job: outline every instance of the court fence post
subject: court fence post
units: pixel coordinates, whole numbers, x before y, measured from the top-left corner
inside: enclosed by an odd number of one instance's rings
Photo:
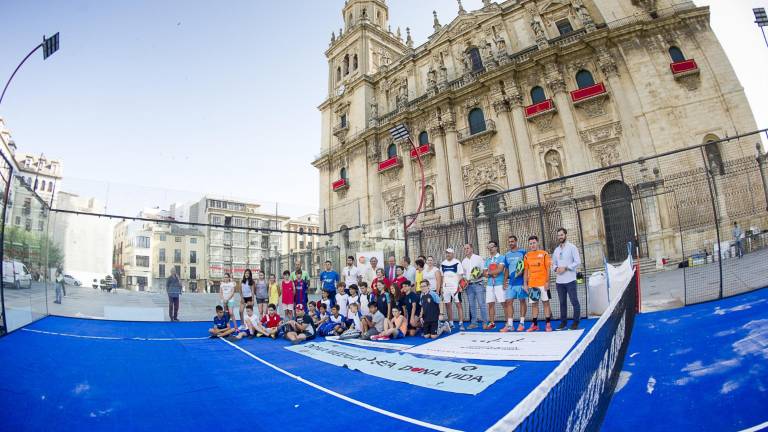
[[[708,188],[712,205],[713,217],[715,226],[717,246],[717,256],[715,256],[715,249],[713,246],[713,259],[716,259],[718,263],[719,273],[719,286],[718,299],[723,299],[723,274],[722,261],[723,253],[721,249],[722,244],[721,239],[719,223],[719,216],[717,208],[717,192],[715,188],[712,169],[712,165],[709,164],[706,156],[704,146],[700,147],[700,151],[704,165],[706,180],[707,178]]]

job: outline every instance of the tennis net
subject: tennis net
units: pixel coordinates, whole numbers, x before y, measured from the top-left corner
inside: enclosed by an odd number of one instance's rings
[[[609,307],[587,334],[554,371],[516,407],[488,430],[493,432],[524,431],[598,431],[606,412],[621,370],[629,342],[637,309],[637,294],[639,273],[637,267],[632,278],[621,294],[613,299]]]

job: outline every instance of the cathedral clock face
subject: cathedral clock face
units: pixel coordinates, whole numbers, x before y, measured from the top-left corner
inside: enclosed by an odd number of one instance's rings
[[[341,84],[337,89],[336,94],[337,96],[341,96],[344,94],[346,87],[343,83],[342,85]]]

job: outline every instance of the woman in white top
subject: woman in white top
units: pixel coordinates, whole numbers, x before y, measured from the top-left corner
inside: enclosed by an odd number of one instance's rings
[[[240,292],[241,297],[240,302],[240,309],[239,307],[241,321],[244,321],[244,312],[247,305],[253,306],[253,298],[254,292],[255,282],[252,277],[252,273],[250,269],[245,269],[241,282],[240,287],[241,287]],[[260,309],[259,311],[260,315],[262,312]]]
[[[224,278],[220,285],[220,300],[223,307],[231,320],[235,321],[234,311],[236,301],[235,298],[235,284],[229,273],[225,273]]]
[[[429,286],[431,291],[435,291],[439,293],[442,285],[442,275],[439,269],[434,264],[434,258],[430,255],[427,259],[426,264],[422,272],[423,276],[423,280],[429,281]]]

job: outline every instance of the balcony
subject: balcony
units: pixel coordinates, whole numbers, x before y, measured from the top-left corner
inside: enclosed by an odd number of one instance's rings
[[[344,139],[349,131],[349,124],[348,122],[346,123],[340,124],[333,127],[333,135],[337,137],[340,140],[344,140]]]
[[[334,192],[338,192],[349,188],[349,183],[347,179],[342,178],[332,183],[332,188]]]
[[[493,120],[487,119],[489,120],[485,120],[485,127],[481,130],[473,132],[470,127],[457,131],[457,135],[459,143],[463,144],[476,139],[484,137],[490,137],[496,133],[496,126]]]
[[[434,149],[432,144],[429,143],[418,146],[410,151],[410,155],[411,159],[416,159],[421,156],[425,156],[429,155],[434,154]]]
[[[675,79],[677,79],[691,75],[695,75],[699,73],[699,69],[695,60],[693,58],[688,60],[681,61],[679,62],[671,63],[670,66],[671,71]]]
[[[607,96],[607,91],[603,83],[598,83],[593,85],[575,90],[570,92],[571,97],[572,101],[575,105],[594,99]]]
[[[399,156],[395,156],[384,161],[378,162],[378,172],[380,173],[402,166],[402,161]]]
[[[547,99],[547,100],[534,104],[525,107],[525,115],[527,119],[531,119],[538,116],[543,114],[556,112],[556,109],[552,100],[553,99]]]

